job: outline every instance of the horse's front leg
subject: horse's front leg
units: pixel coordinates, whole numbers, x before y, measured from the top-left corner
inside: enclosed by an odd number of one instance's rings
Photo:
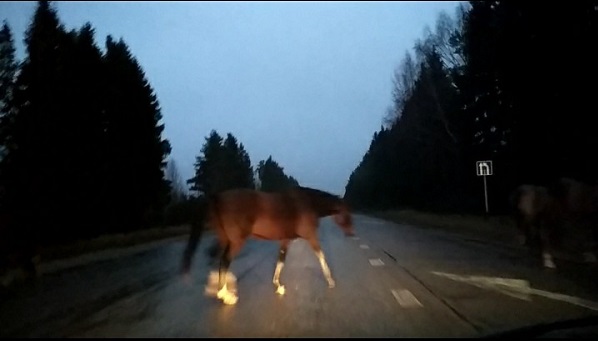
[[[217,297],[222,300],[225,304],[230,305],[234,305],[238,301],[238,297],[236,293],[228,290],[227,285],[227,281],[230,265],[232,260],[239,251],[242,246],[236,243],[229,243],[224,250],[222,254],[219,270],[219,279]]]
[[[309,238],[309,242],[317,257],[319,261],[324,275],[328,283],[330,289],[335,287],[335,282],[332,277],[331,274],[330,270],[325,259],[325,257],[323,251],[322,251],[318,241],[315,237]]]
[[[554,251],[553,243],[552,238],[552,232],[548,226],[544,225],[545,226],[540,226],[540,232],[539,230],[540,238],[540,245],[542,254],[543,264],[544,267],[554,269],[556,268],[553,257]]]
[[[279,255],[278,259],[273,278],[273,283],[276,287],[276,293],[281,294],[279,295],[284,295],[285,291],[285,287],[280,284],[280,275],[285,261],[288,248],[289,240],[283,240],[280,247],[279,251]]]
[[[517,218],[518,237],[518,241],[521,246],[530,246],[532,242],[531,229],[532,229],[531,224],[526,218],[519,215]]]

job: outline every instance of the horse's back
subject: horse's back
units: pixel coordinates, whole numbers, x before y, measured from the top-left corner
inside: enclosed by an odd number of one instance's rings
[[[256,190],[241,188],[220,192],[212,197],[211,205],[212,219],[218,219],[222,225],[222,223],[228,224],[233,223],[248,222],[252,220],[256,214],[259,208],[259,194]]]
[[[300,191],[292,188],[284,191],[273,193],[268,193],[262,192],[258,193],[260,199],[259,211],[252,231],[255,236],[268,239],[292,239],[298,237],[311,237],[317,225],[317,215],[310,205],[307,197]]]
[[[258,238],[275,240],[280,239],[293,238],[297,236],[297,228],[302,225],[302,219],[307,216],[312,217],[309,213],[309,208],[301,194],[293,191],[270,193],[249,189],[234,189],[222,192],[215,196],[213,202],[213,218],[216,224],[220,224],[226,230],[228,235],[233,235],[243,238],[253,236]]]

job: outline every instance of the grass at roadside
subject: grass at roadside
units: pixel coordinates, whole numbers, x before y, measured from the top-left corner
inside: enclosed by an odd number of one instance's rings
[[[384,211],[371,211],[366,214],[393,222],[402,224],[415,225],[422,228],[431,228],[464,235],[471,237],[478,238],[487,239],[499,242],[512,244],[516,242],[517,234],[515,223],[513,219],[507,216],[495,216],[487,217],[470,215],[450,214],[440,214],[430,213],[412,210],[388,210]]]
[[[485,217],[481,216],[450,214],[437,214],[412,210],[388,210],[384,211],[371,211],[363,213],[397,223],[415,225],[421,228],[432,228],[477,238],[488,239],[505,243],[514,243],[516,239],[516,230],[514,222],[510,217],[500,216]],[[101,236],[90,240],[83,240],[63,245],[43,248],[39,251],[42,262],[79,256],[80,255],[104,250],[122,248],[163,239],[187,235],[189,231],[189,225],[179,225],[181,226],[158,227],[145,230]]]
[[[514,219],[507,216],[496,216],[488,217],[468,215],[448,214],[437,214],[412,210],[387,210],[385,211],[373,211],[363,212],[364,214],[401,224],[413,225],[419,228],[429,228],[449,232],[476,239],[490,241],[517,247],[522,247],[518,240],[519,234]],[[582,263],[586,263],[595,258],[595,250],[592,243],[592,238],[588,231],[576,230],[569,226],[570,230],[561,235],[561,241],[553,252],[553,256],[560,259]]]
[[[38,256],[34,260],[37,268],[38,274],[50,272],[74,266],[80,265],[86,262],[121,254],[130,248],[138,246],[142,247],[146,246],[150,243],[177,237],[185,237],[190,231],[190,225],[182,225],[178,226],[160,227],[127,233],[112,234],[100,236],[89,240],[81,240],[60,245],[43,247],[38,250]],[[14,283],[19,283],[25,280],[29,277],[22,267],[0,267],[0,298],[7,288],[13,287]]]
[[[84,254],[111,249],[127,247],[168,238],[187,235],[190,227],[187,225],[180,226],[158,227],[150,229],[125,233],[113,234],[101,236],[88,240],[82,240],[62,245],[42,248],[40,251],[40,257],[42,262],[66,258],[75,257]]]

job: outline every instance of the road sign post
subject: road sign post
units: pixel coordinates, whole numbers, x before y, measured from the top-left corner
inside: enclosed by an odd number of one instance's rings
[[[492,175],[493,173],[492,165],[492,161],[477,161],[476,164],[476,171],[478,176],[483,176],[484,184],[484,190],[485,204],[486,214],[488,214],[489,210],[488,206],[487,185],[486,176]]]
[[[486,176],[483,176],[484,184],[485,203],[486,214],[488,214],[489,210],[488,208],[488,204],[487,187]]]

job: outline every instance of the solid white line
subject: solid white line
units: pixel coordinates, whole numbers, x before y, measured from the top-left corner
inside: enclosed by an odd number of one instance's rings
[[[530,293],[534,294],[555,300],[558,300],[590,309],[598,312],[598,303],[577,297],[562,294],[554,293],[532,288],[528,288]]]

